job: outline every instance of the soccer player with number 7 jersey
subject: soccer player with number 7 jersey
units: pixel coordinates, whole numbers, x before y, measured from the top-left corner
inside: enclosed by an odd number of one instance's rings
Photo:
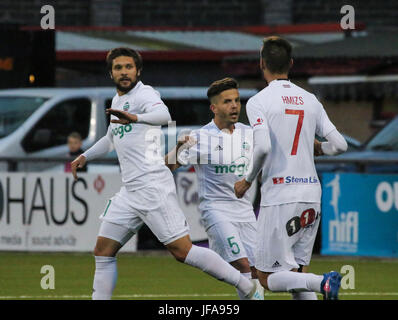
[[[326,138],[326,142],[315,142],[315,153],[331,155],[345,152],[348,144],[329,119],[322,105],[315,96],[289,81],[288,74],[293,62],[291,56],[292,46],[285,40],[275,36],[264,39],[261,51],[260,66],[268,86],[250,99],[246,107],[248,117],[253,130],[253,166],[244,179],[235,183],[235,193],[239,199],[244,195],[257,175],[262,169],[261,206],[258,219],[255,264],[259,279],[264,288],[276,292],[291,292],[295,300],[317,300],[316,292],[322,293],[325,299],[337,299],[342,275],[334,271],[320,275],[307,273],[320,220],[321,187],[314,164],[314,134]]]

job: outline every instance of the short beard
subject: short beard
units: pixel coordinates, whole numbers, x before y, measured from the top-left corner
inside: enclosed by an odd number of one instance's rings
[[[116,88],[121,92],[126,93],[128,92],[135,87],[138,82],[138,78],[135,82],[131,82],[131,83],[128,87],[124,87],[122,86],[118,83],[116,83]]]

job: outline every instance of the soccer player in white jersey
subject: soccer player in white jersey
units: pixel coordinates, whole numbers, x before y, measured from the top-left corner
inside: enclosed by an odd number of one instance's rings
[[[212,83],[207,92],[210,103],[210,108],[214,114],[213,120],[198,130],[193,131],[190,136],[191,140],[186,142],[191,145],[186,147],[180,143],[165,158],[166,164],[172,171],[183,165],[194,165],[198,180],[198,187],[200,204],[199,208],[204,226],[209,238],[209,247],[242,273],[247,278],[258,278],[254,266],[254,252],[256,237],[256,220],[249,193],[240,199],[236,198],[234,191],[234,183],[242,178],[247,170],[252,156],[252,131],[251,127],[238,122],[241,106],[237,81],[231,78],[225,78]],[[263,288],[258,285],[258,297],[264,298]],[[239,299],[245,299],[245,295],[238,290]]]
[[[254,144],[252,171],[244,178],[235,184],[235,192],[238,198],[243,196],[260,170],[262,170],[261,207],[258,219],[258,230],[255,260],[259,279],[264,288],[278,292],[282,291],[291,292],[294,299],[316,299],[316,292],[322,293],[325,299],[337,299],[340,286],[341,275],[333,271],[320,276],[307,272],[320,219],[320,210],[321,188],[313,160],[315,133],[328,141],[315,145],[317,152],[321,151],[325,154],[332,155],[346,151],[348,144],[329,119],[322,105],[314,95],[299,87],[288,80],[288,72],[293,63],[291,56],[292,46],[285,40],[278,37],[265,38],[261,51],[260,66],[268,86],[250,99],[246,108],[249,121],[253,128]],[[305,272],[295,272],[301,269]]]
[[[110,299],[116,283],[117,276],[116,255],[119,250],[141,227],[145,223],[177,260],[198,268],[216,278],[232,285],[244,293],[247,298],[255,300],[256,284],[242,275],[212,250],[192,245],[186,220],[178,204],[174,180],[170,171],[165,165],[156,136],[150,132],[171,120],[169,112],[157,91],[141,82],[142,62],[141,56],[135,51],[128,48],[116,48],[109,52],[106,59],[110,76],[114,80],[117,92],[107,113],[111,115],[111,121],[107,134],[88,150],[73,161],[71,165],[73,174],[76,180],[76,169],[83,166],[87,161],[107,154],[114,145],[120,163],[123,186],[108,203],[104,212],[100,217],[102,221],[94,251],[96,267],[93,284],[93,299]]]

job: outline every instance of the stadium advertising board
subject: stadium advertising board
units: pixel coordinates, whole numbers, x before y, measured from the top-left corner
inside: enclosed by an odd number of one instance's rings
[[[380,175],[345,173],[337,174],[329,173],[322,176],[323,193],[322,198],[322,245],[321,254],[328,255],[347,255],[389,257],[398,257],[398,175]]]
[[[49,173],[2,173],[0,177],[0,250],[25,251],[93,251],[100,224],[99,215],[104,212],[108,200],[120,189],[121,180],[119,175],[106,173],[97,174],[81,173],[75,182],[71,174]],[[121,250],[124,251],[136,251],[136,236]]]

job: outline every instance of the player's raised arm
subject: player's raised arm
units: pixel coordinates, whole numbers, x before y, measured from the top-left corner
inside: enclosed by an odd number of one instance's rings
[[[109,125],[107,134],[95,143],[92,147],[85,151],[82,155],[78,156],[75,160],[71,162],[71,171],[73,175],[74,179],[77,179],[77,168],[83,167],[86,162],[95,158],[97,158],[105,155],[111,151],[113,144],[112,135],[111,130]]]
[[[111,119],[110,122],[113,123],[117,123],[125,125],[130,123],[134,123],[137,122],[137,115],[129,113],[126,111],[119,110],[110,108],[108,109],[106,109],[106,114],[109,115],[113,115],[119,119]]]
[[[163,125],[168,123],[168,121],[171,121],[171,117],[167,107],[162,103],[155,106],[153,110],[147,113],[139,114],[132,114],[125,111],[118,110],[112,109],[107,109],[106,112],[119,118],[111,120],[112,123],[117,123],[125,125],[131,123],[144,123],[152,125]]]
[[[111,122],[125,125],[131,123],[143,123],[151,125],[164,125],[171,121],[171,116],[167,107],[161,99],[159,93],[155,90],[151,88],[146,89],[142,90],[144,94],[141,95],[136,103],[140,106],[141,112],[137,114],[133,114],[126,111],[119,110],[110,108],[105,111],[109,115],[113,115],[119,119],[112,119]]]
[[[153,125],[165,125],[171,120],[171,116],[167,107],[161,99],[159,92],[155,90],[151,87],[148,87],[143,90],[143,94],[139,97],[141,98],[137,102],[140,106],[141,113],[136,115],[137,117],[137,123],[143,123]]]
[[[263,165],[265,160],[266,154],[270,152],[271,148],[271,143],[269,134],[269,130],[265,116],[258,104],[257,105],[252,97],[248,102],[246,108],[248,118],[250,123],[253,128],[253,164],[250,171],[248,173],[245,178],[235,183],[234,189],[235,193],[238,198],[242,198],[246,192],[250,187],[252,182],[257,176],[261,169]]]
[[[319,136],[323,137],[328,141],[317,144],[315,141],[315,148],[318,152],[317,156],[318,155],[336,155],[342,153],[346,151],[348,147],[347,143],[343,136],[341,135],[333,124],[329,119],[326,112],[321,105],[321,111],[319,116],[317,120],[317,125],[316,132]]]
[[[159,104],[154,104],[150,109],[149,107],[149,112],[141,114],[137,114],[137,123],[144,123],[154,125],[164,125],[168,123],[168,121],[171,121],[171,117],[169,111],[167,107],[164,103],[157,103]]]

